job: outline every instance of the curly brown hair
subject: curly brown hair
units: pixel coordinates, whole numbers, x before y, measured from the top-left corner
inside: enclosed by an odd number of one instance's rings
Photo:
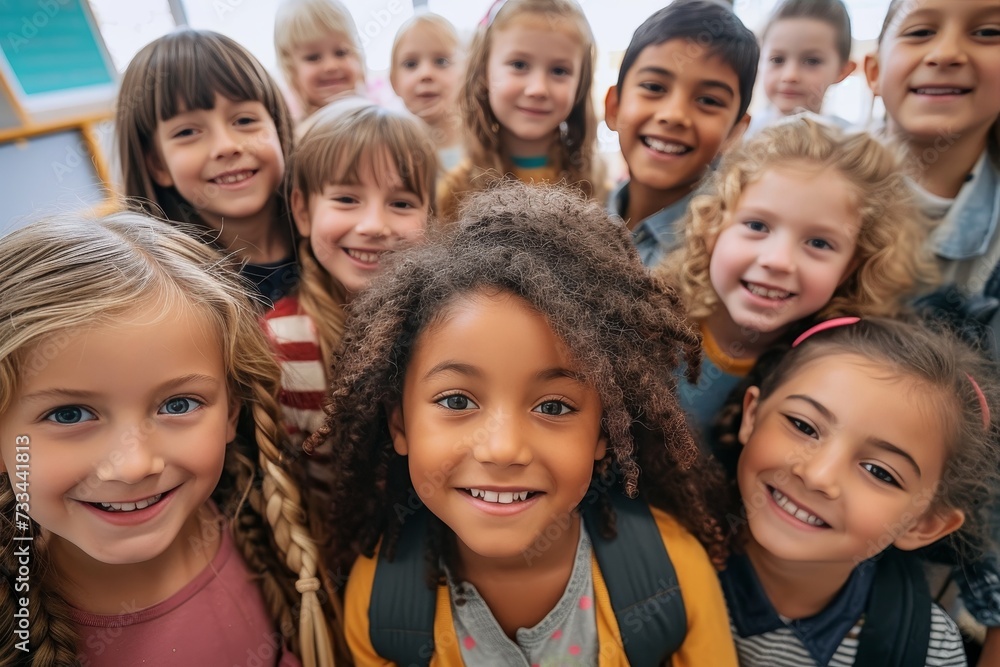
[[[656,271],[663,274],[679,290],[690,318],[700,321],[707,317],[721,304],[709,277],[710,258],[718,236],[728,225],[744,189],[772,167],[806,165],[834,169],[852,185],[860,224],[854,258],[855,268],[837,288],[830,302],[816,315],[821,319],[841,315],[892,316],[901,311],[906,297],[933,283],[938,275],[925,241],[930,224],[921,213],[895,153],[865,132],[847,133],[806,116],[796,116],[766,129],[724,157],[719,168],[692,201],[684,226],[684,245],[666,257]]]
[[[420,505],[404,458],[393,450],[387,417],[401,402],[406,368],[420,333],[460,297],[484,290],[512,293],[543,315],[568,348],[585,379],[597,389],[603,405],[602,426],[608,439],[607,455],[596,465],[591,487],[602,517],[601,533],[615,535],[615,519],[608,502],[608,491],[616,487],[674,515],[705,547],[718,564],[725,553],[724,532],[715,514],[721,477],[702,456],[690,432],[676,396],[676,369],[684,361],[693,372],[698,368],[700,339],[682,316],[676,295],[664,282],[644,271],[625,228],[611,221],[603,208],[570,189],[510,182],[488,189],[469,200],[460,224],[432,231],[426,244],[401,251],[355,304],[338,355],[338,372],[324,425],[305,443],[307,450],[323,443],[332,444],[335,481],[328,521],[337,552],[330,554],[330,568],[346,572],[358,554],[371,555],[380,539],[391,557],[405,516]],[[438,521],[427,547],[428,564],[437,576],[438,557],[446,552],[447,535]],[[614,470],[611,482],[603,472]]]

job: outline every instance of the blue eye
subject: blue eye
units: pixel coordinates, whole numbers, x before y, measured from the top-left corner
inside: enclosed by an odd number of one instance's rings
[[[71,425],[93,420],[97,417],[89,410],[81,406],[71,405],[66,406],[61,406],[49,412],[44,418],[45,420],[64,425]]]
[[[202,403],[194,399],[187,397],[173,397],[164,402],[161,406],[159,412],[160,414],[175,415],[182,415],[192,412],[202,406]]]
[[[808,242],[811,247],[818,249],[833,249],[833,247],[830,243],[823,239],[810,239]]]
[[[466,396],[462,394],[453,394],[439,399],[436,403],[450,410],[459,411],[465,411],[479,407]]]
[[[760,221],[754,220],[750,220],[743,223],[749,229],[754,232],[760,232],[762,233],[768,231],[766,224]]]
[[[574,411],[571,407],[562,401],[553,400],[543,402],[536,407],[535,410],[543,414],[550,416],[559,416],[567,414]]]

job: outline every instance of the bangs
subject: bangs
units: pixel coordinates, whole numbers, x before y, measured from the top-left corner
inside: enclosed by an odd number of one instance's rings
[[[403,188],[416,194],[421,200],[432,204],[437,167],[436,158],[433,148],[416,120],[375,107],[365,107],[347,112],[329,122],[319,121],[303,138],[294,158],[295,185],[307,195],[320,192],[325,185],[332,183],[359,185],[365,176],[373,176],[378,184],[389,184],[395,171]]]
[[[153,96],[157,121],[167,120],[186,110],[211,110],[214,106],[216,93],[234,102],[252,101],[261,103],[270,110],[274,108],[276,91],[260,65],[247,53],[223,43],[218,35],[201,35],[195,38],[180,32],[174,39],[166,39],[151,60],[149,74],[154,85]]]

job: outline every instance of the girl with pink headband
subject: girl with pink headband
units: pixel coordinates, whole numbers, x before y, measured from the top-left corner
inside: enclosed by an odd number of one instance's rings
[[[995,417],[1000,386],[996,367],[955,338],[914,323],[877,318],[844,317],[822,322],[796,339],[791,348],[744,396],[741,413],[721,430],[741,447],[734,476],[742,503],[734,524],[744,539],[721,576],[741,665],[966,665],[963,642],[955,624],[932,600],[917,551],[938,543],[937,552],[966,564],[989,547],[989,505],[1000,461]]]

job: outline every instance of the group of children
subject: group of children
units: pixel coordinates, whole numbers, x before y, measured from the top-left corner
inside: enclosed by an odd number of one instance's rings
[[[676,0],[638,27],[605,102],[605,120],[618,135],[629,178],[609,189],[595,145],[594,38],[574,0],[508,0],[494,4],[466,54],[448,21],[425,13],[406,23],[394,41],[390,81],[409,112],[380,108],[363,99],[364,59],[352,18],[336,0],[285,0],[276,18],[275,47],[296,114],[271,76],[241,45],[219,34],[185,29],[161,37],[136,54],[122,78],[115,127],[127,209],[95,220],[69,216],[37,222],[0,239],[0,498],[5,628],[0,664],[489,665],[965,665],[967,656],[957,626],[932,596],[925,570],[953,572],[966,607],[988,631],[981,665],[1000,658],[1000,595],[995,504],[1000,475],[1000,374],[988,356],[1000,293],[1000,5],[991,0],[893,0],[864,75],[886,109],[884,124],[866,133],[821,114],[825,90],[852,73],[850,21],[840,0],[783,0],[758,40],[723,1]],[[747,113],[759,63],[769,108],[752,123]]]

